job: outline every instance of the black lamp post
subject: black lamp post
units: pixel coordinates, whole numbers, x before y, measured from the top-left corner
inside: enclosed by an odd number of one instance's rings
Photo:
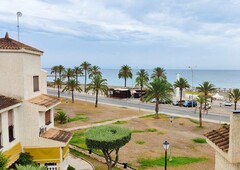
[[[169,147],[169,143],[170,142],[166,141],[163,143],[163,147],[165,151],[165,170],[167,170],[167,151]]]

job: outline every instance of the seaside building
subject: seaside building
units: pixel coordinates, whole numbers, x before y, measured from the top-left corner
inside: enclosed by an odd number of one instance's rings
[[[60,103],[60,99],[47,95],[46,79],[47,73],[43,70],[41,70],[41,56],[44,52],[9,38],[8,33],[6,33],[5,37],[0,39],[0,149],[5,155],[9,157],[9,166],[18,159],[20,152],[27,152],[31,154],[34,160],[40,164],[48,167],[48,169],[55,170],[61,169],[65,170],[68,166],[68,143],[71,137],[71,133],[54,128],[54,112],[53,108]]]
[[[215,150],[215,170],[239,170],[240,168],[240,122],[240,110],[236,110],[238,111],[233,111],[233,112],[230,116],[230,125],[225,125],[221,128],[207,133],[204,135],[207,137],[207,141]]]

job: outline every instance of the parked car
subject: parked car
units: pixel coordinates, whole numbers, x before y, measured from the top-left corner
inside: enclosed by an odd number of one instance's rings
[[[206,109],[210,109],[211,108],[211,104],[210,103],[206,103]],[[205,104],[203,102],[202,107],[203,110],[205,108]],[[200,109],[200,106],[199,107]]]
[[[232,103],[228,101],[224,103],[224,106],[232,106]]]
[[[197,102],[193,100],[189,100],[185,101],[186,102],[182,105],[185,107],[196,107],[197,106]]]
[[[161,101],[159,101],[159,104],[171,104],[172,102],[172,100],[168,99],[163,99],[161,103]],[[156,103],[156,99],[155,98],[151,100],[151,103]]]
[[[179,106],[180,104],[180,102],[182,106],[185,102],[185,100],[181,100],[181,103],[180,101],[174,101],[171,103],[175,106]]]

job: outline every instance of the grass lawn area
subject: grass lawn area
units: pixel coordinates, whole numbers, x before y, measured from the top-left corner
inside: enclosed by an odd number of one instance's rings
[[[188,164],[204,161],[206,161],[209,159],[202,157],[195,158],[193,157],[172,157],[172,159],[173,160],[169,161],[169,157],[168,156],[167,162],[167,166],[169,167],[174,166],[178,166]],[[140,164],[140,168],[144,168],[142,169],[149,167],[160,166],[160,167],[165,165],[165,157],[159,157],[161,158],[149,159],[141,159],[138,161]]]
[[[194,137],[193,142],[198,143],[206,143],[206,139],[204,138],[195,138]]]
[[[203,138],[203,134],[214,129],[220,128],[223,125],[204,122],[204,128],[198,128],[198,121],[179,117],[175,119],[175,117],[172,126],[169,120],[169,116],[159,113],[159,119],[155,119],[155,114],[148,116],[144,116],[126,121],[118,121],[112,125],[115,126],[120,126],[128,128],[132,131],[132,137],[129,143],[122,147],[119,152],[119,162],[126,162],[136,169],[155,170],[161,170],[164,168],[160,165],[149,167],[140,162],[144,160],[152,161],[155,160],[161,163],[161,159],[164,155],[164,151],[161,144],[166,140],[169,141],[172,147],[172,151],[173,161],[169,163],[169,167],[168,170],[184,170],[188,169],[201,170],[214,170],[214,150],[206,143],[199,144]],[[63,126],[61,124],[57,127],[74,127],[76,126],[93,124],[95,122],[104,122],[107,120],[113,120],[140,114],[150,113],[146,111],[132,110],[127,108],[123,108],[105,105],[100,104],[98,108],[95,108],[93,103],[84,102],[80,101],[76,101],[72,107],[73,111],[69,114],[70,118],[81,116],[88,118],[86,121],[77,120],[68,123]],[[73,137],[70,142],[70,143],[78,146],[82,148],[87,149],[85,142],[84,130],[73,131]],[[61,105],[57,107],[62,109],[66,108],[66,104]],[[101,154],[101,151],[92,151]],[[161,112],[161,105],[160,110]]]

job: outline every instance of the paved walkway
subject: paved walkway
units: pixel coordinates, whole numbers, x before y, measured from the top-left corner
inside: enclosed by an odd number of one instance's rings
[[[70,154],[69,157],[69,165],[71,165],[73,167],[77,170],[94,170],[94,169],[90,163],[80,158],[74,156]]]

